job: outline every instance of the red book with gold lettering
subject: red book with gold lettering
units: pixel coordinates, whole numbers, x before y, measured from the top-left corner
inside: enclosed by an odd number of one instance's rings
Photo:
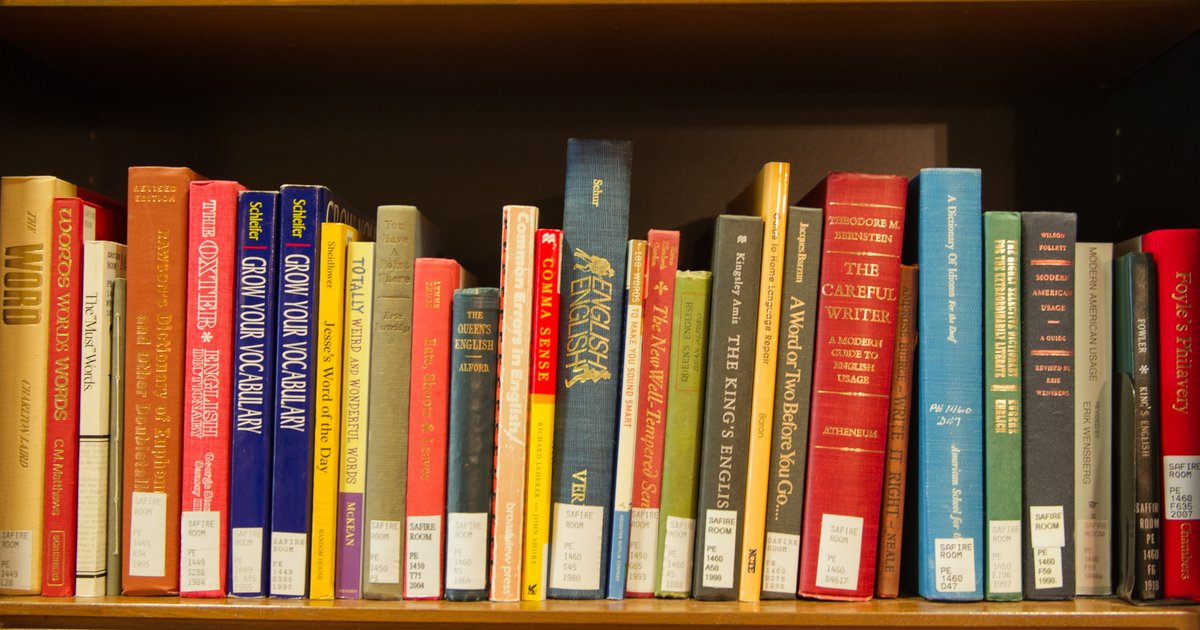
[[[842,173],[832,173],[802,200],[801,205],[825,208],[825,220],[815,349],[799,595],[823,599],[866,600],[873,594],[896,326],[901,253],[907,185],[905,177]]]

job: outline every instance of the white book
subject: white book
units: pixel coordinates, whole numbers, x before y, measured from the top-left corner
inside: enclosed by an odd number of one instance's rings
[[[125,277],[125,245],[106,241],[84,241],[82,281],[82,328],[80,340],[79,458],[76,567],[76,597],[97,597],[107,595],[108,488],[112,349],[113,287],[116,279]]]
[[[1113,592],[1111,567],[1112,527],[1112,452],[1111,365],[1112,243],[1079,243],[1076,247],[1075,280],[1075,545],[1076,594],[1081,595],[1109,595]]]

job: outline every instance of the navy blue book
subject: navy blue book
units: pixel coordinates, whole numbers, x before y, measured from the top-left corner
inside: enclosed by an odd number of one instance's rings
[[[275,349],[277,255],[278,247],[277,215],[279,193],[272,191],[243,191],[238,194],[237,257],[237,290],[235,308],[235,342],[233,388],[233,430],[231,440],[230,479],[237,481],[237,491],[230,494],[229,594],[240,597],[261,597],[267,595],[268,547],[265,541],[269,526]]]
[[[974,601],[983,599],[984,504],[983,499],[984,477],[982,391],[983,322],[981,173],[976,169],[925,168],[910,184],[910,207],[917,209],[918,307],[917,413],[915,422],[918,594],[930,600]]]
[[[456,290],[453,299],[446,510],[447,515],[445,599],[452,601],[482,601],[488,598],[488,560],[495,432],[500,289],[489,287]]]
[[[623,303],[628,230],[632,144],[626,141],[572,139],[568,141],[567,170],[563,228],[562,303],[551,488],[552,514],[551,552],[548,596],[563,599],[599,599],[605,597],[612,520],[614,450],[617,432],[622,350]]]
[[[286,185],[280,191],[277,322],[273,466],[271,487],[270,596],[286,598],[303,598],[307,593],[309,556],[308,537],[311,506],[312,404],[314,396],[317,301],[317,250],[322,222],[344,222],[357,228],[365,241],[374,239],[374,220],[337,202],[329,190],[322,186]]]

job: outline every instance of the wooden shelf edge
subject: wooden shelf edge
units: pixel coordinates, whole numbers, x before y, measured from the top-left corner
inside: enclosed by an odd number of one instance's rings
[[[116,9],[127,8],[210,8],[334,7],[351,10],[357,7],[414,6],[440,5],[475,6],[535,5],[542,6],[682,5],[799,5],[822,6],[849,5],[890,5],[894,7],[933,5],[945,5],[948,9],[956,5],[1008,5],[1034,7],[1041,5],[1052,7],[1073,6],[1085,8],[1091,5],[1097,8],[1111,8],[1119,6],[1187,6],[1189,0],[198,0],[122,0],[118,3],[111,0],[0,0],[0,7],[54,8],[86,7]]]

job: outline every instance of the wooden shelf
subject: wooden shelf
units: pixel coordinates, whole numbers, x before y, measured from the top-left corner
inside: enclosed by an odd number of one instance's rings
[[[612,625],[631,627],[753,627],[1002,628],[1038,626],[1068,628],[1154,628],[1192,630],[1200,629],[1200,610],[1186,607],[1137,607],[1110,599],[1084,599],[1066,602],[1038,602],[939,604],[911,598],[853,603],[803,601],[747,603],[684,600],[564,601],[512,604],[485,603],[337,601],[329,602],[262,600],[187,600],[176,598],[51,599],[34,597],[0,598],[0,627],[59,628],[206,628],[219,627],[223,630],[270,627],[297,630],[314,627],[323,630],[392,626],[470,626],[478,628],[526,627],[579,629]]]

